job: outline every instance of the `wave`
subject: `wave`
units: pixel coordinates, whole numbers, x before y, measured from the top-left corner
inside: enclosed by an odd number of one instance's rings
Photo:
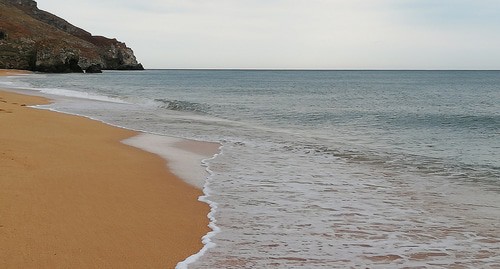
[[[212,239],[215,235],[221,231],[221,228],[216,225],[217,221],[215,217],[218,208],[218,204],[210,199],[212,191],[210,188],[210,185],[212,181],[214,176],[214,172],[210,168],[210,161],[216,159],[221,153],[222,155],[223,145],[219,149],[219,153],[216,154],[211,158],[203,160],[202,163],[209,175],[205,180],[205,183],[203,189],[203,195],[198,198],[198,200],[205,203],[209,205],[210,211],[207,216],[209,219],[209,227],[212,231],[208,232],[205,236],[202,237],[203,248],[199,252],[192,255],[180,262],[176,265],[175,269],[187,269],[189,265],[195,262],[203,256],[210,248],[214,248],[217,244],[212,241]]]
[[[160,108],[162,108],[175,111],[194,112],[198,113],[207,114],[210,108],[210,106],[206,104],[202,104],[193,102],[177,100],[171,100],[160,98],[159,99],[155,99],[154,101],[160,103]]]
[[[307,155],[329,155],[346,163],[350,163],[358,165],[364,165],[381,168],[387,171],[401,171],[428,176],[438,176],[451,179],[459,179],[459,182],[481,182],[499,187],[500,167],[493,164],[469,164],[457,161],[428,156],[404,153],[376,151],[365,149],[342,148],[342,147],[335,148],[319,144],[305,144],[295,143],[288,145],[281,146],[283,150]]]
[[[421,114],[404,114],[400,115],[392,114],[374,114],[381,122],[385,122],[389,124],[389,126],[402,126],[408,128],[410,127],[415,128],[449,128],[475,130],[494,131],[498,132],[500,124],[500,115],[484,115],[462,114],[442,114],[425,113]]]

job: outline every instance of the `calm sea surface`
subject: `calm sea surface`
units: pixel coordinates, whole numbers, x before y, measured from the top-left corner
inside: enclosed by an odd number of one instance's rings
[[[222,153],[208,163],[212,174],[208,179],[208,199],[216,204],[215,220],[220,231],[210,239],[215,245],[188,268],[500,268],[500,72],[494,71],[250,71],[150,70],[142,72],[107,72],[95,75],[71,74],[58,75],[36,74],[31,76],[0,79],[0,86],[34,89],[59,96],[52,109],[89,116],[116,125],[157,134],[222,143]]]

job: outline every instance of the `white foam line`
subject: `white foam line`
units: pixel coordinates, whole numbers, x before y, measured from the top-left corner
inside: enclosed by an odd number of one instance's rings
[[[91,93],[78,91],[65,89],[45,88],[38,88],[40,89],[36,89],[45,94],[55,95],[60,96],[90,100],[96,101],[107,102],[113,103],[128,104],[128,103],[120,99],[107,96],[104,95],[94,94]]]
[[[205,169],[210,175],[206,178],[203,190],[204,195],[199,197],[198,200],[202,202],[206,203],[211,207],[210,211],[207,216],[209,219],[209,223],[208,227],[213,230],[207,233],[206,235],[202,237],[203,248],[197,253],[190,256],[185,260],[180,262],[176,265],[175,269],[187,269],[189,265],[195,262],[200,258],[211,248],[215,247],[216,245],[211,239],[221,230],[216,224],[217,221],[215,217],[216,212],[218,207],[217,203],[209,199],[211,193],[211,189],[209,187],[210,183],[213,178],[214,173],[209,167],[209,161],[216,158],[223,153],[223,144],[219,148],[219,153],[215,154],[212,158],[202,160],[202,165],[207,169]]]
[[[22,85],[17,85],[12,81],[7,81],[7,87],[13,90],[18,90],[22,92],[25,91],[35,91],[44,94],[44,96],[52,96],[72,98],[89,100],[96,101],[112,103],[127,104],[131,104],[121,99],[95,93],[91,93],[66,89],[50,88],[36,88],[28,86]]]

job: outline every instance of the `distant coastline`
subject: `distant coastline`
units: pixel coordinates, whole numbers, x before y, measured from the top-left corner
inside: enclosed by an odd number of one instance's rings
[[[126,44],[115,39],[101,36],[95,36],[88,32],[75,26],[63,19],[48,12],[38,9],[36,2],[31,0],[0,0],[0,15],[2,19],[0,23],[0,68],[11,69],[18,69],[54,73],[80,73],[84,72],[93,73],[98,73],[104,70],[143,70],[144,68],[137,60],[131,48],[127,47]]]

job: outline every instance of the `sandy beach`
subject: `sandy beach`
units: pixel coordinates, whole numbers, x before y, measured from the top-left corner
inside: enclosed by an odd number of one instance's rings
[[[49,102],[43,98],[0,91],[0,268],[173,268],[180,261],[202,249],[201,237],[209,231],[207,215],[209,206],[197,200],[202,192],[176,177],[166,169],[165,161],[157,156],[120,143],[124,139],[134,136],[136,132],[113,127],[81,117],[31,108],[27,106]],[[7,75],[15,74],[15,71],[8,71]]]

